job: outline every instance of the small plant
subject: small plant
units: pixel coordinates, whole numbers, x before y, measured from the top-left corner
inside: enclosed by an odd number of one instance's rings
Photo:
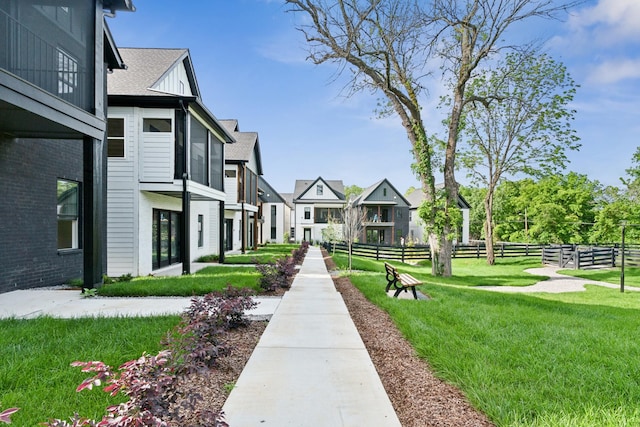
[[[224,386],[225,392],[228,394],[232,393],[231,392],[235,387],[235,382],[230,382],[232,383],[225,383]]]
[[[85,298],[92,298],[97,296],[97,292],[98,292],[96,288],[82,288],[82,297]]]
[[[0,413],[0,422],[8,424],[11,424],[10,416],[19,410],[19,408],[8,408],[1,412]]]
[[[114,396],[121,393],[128,397],[129,401],[107,408],[107,414],[99,422],[75,415],[69,421],[52,420],[42,425],[49,427],[169,427],[169,419],[173,425],[228,427],[222,413],[196,408],[196,404],[202,400],[202,396],[195,394],[184,395],[178,386],[180,379],[184,376],[215,365],[218,357],[229,352],[229,348],[220,342],[219,335],[226,330],[248,324],[249,320],[244,313],[257,305],[248,294],[248,290],[239,290],[230,286],[223,292],[208,294],[200,298],[193,298],[190,306],[183,315],[180,323],[173,332],[168,335],[165,344],[167,348],[156,355],[143,354],[140,358],[125,363],[116,370],[100,361],[74,362],[72,366],[81,367],[83,372],[94,373],[77,387],[78,392],[105,384],[104,391]]]

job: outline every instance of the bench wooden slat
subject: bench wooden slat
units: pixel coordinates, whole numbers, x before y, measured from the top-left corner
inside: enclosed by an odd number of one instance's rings
[[[409,274],[405,273],[399,273],[396,268],[386,262],[384,262],[385,267],[387,283],[386,289],[387,293],[392,285],[396,290],[393,297],[397,297],[402,290],[407,291],[407,288],[411,288],[413,294],[415,299],[418,299],[416,290],[415,286],[422,284],[423,283]]]

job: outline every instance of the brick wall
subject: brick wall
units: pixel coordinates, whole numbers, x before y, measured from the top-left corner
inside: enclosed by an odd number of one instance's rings
[[[82,182],[82,140],[4,139],[0,137],[0,292],[61,284],[73,278],[82,278],[83,264],[83,255],[81,250],[60,253],[57,248],[57,228],[56,197],[57,179],[61,178]]]

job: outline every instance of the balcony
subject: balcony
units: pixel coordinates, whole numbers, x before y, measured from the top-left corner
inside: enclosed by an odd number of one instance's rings
[[[93,101],[93,37],[87,35],[93,21],[89,6],[80,6],[81,2],[70,2],[68,7],[46,6],[38,5],[33,2],[12,0],[0,7],[0,68],[5,70],[38,87],[52,95],[91,113]],[[57,9],[66,10],[69,15],[67,29],[52,15]],[[14,10],[14,15],[9,14],[8,10]],[[15,16],[20,16],[19,22]]]

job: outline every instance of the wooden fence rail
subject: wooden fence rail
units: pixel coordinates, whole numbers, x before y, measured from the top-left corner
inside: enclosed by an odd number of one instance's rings
[[[573,268],[578,269],[621,266],[621,250],[618,245],[600,246],[556,245],[529,244],[519,243],[496,243],[494,247],[495,258],[520,257],[525,256],[540,257],[543,264],[557,265],[563,268]],[[431,259],[430,249],[427,245],[404,246],[395,246],[357,243],[353,245],[353,255],[382,260],[392,260],[404,262],[413,262]],[[464,245],[454,245],[452,254],[452,258],[486,258],[486,248],[483,241],[472,244]],[[625,248],[625,265],[631,267],[640,267],[640,245],[634,245],[629,248]],[[325,249],[344,253],[348,252],[347,245],[343,242],[335,244],[324,243]]]

